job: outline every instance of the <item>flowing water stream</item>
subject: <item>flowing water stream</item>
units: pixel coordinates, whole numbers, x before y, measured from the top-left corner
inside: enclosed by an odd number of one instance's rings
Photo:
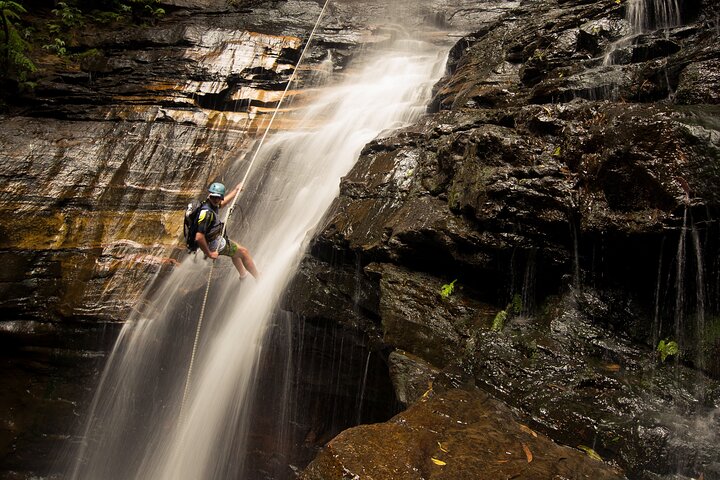
[[[319,89],[316,101],[292,115],[303,115],[295,122],[301,129],[276,134],[264,145],[228,228],[230,236],[250,248],[263,275],[259,283],[250,278],[240,281],[227,258],[218,260],[193,373],[193,380],[184,409],[184,422],[179,422],[179,411],[194,333],[210,264],[191,255],[168,277],[149,302],[148,308],[127,322],[112,353],[98,389],[71,479],[188,479],[237,478],[242,470],[248,423],[245,418],[266,327],[287,282],[296,267],[311,235],[337,193],[340,179],[351,168],[364,145],[383,132],[409,123],[424,111],[434,82],[443,74],[448,48],[405,38],[374,52],[368,47],[339,84]],[[231,178],[223,179],[230,188],[240,178],[245,162],[239,159]]]
[[[681,3],[677,0],[629,0],[626,5],[625,18],[628,24],[629,33],[613,43],[607,51],[603,62],[605,66],[617,64],[620,56],[618,52],[631,46],[642,35],[655,30],[664,30],[667,35],[668,29],[681,25]]]

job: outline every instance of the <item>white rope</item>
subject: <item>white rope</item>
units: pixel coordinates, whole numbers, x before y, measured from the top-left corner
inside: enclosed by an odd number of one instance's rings
[[[316,22],[301,53],[300,57],[273,113],[261,139],[251,159],[250,163],[240,184],[241,188],[239,192],[235,195],[226,215],[220,238],[222,238],[225,234],[229,218],[233,211],[243,185],[247,179],[264,142],[279,111],[290,86],[293,82],[322,18],[330,0],[326,0],[323,6]],[[180,421],[184,421],[184,410],[186,401],[190,388],[193,368],[199,340],[211,283],[212,275],[216,261],[214,259],[209,273],[207,284],[199,317],[189,365],[182,399],[180,409]]]
[[[208,279],[204,296],[198,322],[192,350],[190,362],[187,375],[182,399],[180,409],[180,421],[183,422],[183,417],[185,404],[189,391],[192,372],[197,350],[205,310],[209,294],[213,269],[214,271],[215,262],[213,261],[208,275]]]

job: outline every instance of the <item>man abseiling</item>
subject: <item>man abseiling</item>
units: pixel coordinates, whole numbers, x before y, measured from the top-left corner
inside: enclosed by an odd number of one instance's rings
[[[231,202],[236,195],[242,190],[242,184],[238,184],[233,190],[226,194],[226,188],[222,183],[214,182],[208,189],[208,196],[201,206],[197,219],[197,232],[194,237],[197,245],[206,256],[214,260],[221,255],[230,257],[241,278],[245,278],[249,272],[254,278],[259,279],[259,273],[248,249],[231,240],[225,235],[221,235],[223,228],[223,224],[219,219],[219,209]]]

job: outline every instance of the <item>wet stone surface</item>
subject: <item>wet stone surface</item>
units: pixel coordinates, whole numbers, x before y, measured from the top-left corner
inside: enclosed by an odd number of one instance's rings
[[[289,308],[300,315],[309,304],[312,314],[343,323],[345,317],[337,309],[354,312],[349,321],[385,348],[396,348],[389,366],[398,397],[411,405],[421,387],[450,372],[458,372],[458,385],[473,384],[522,413],[532,427],[567,446],[592,446],[601,457],[620,466],[627,478],[717,478],[716,433],[720,403],[717,322],[720,307],[718,283],[718,198],[720,129],[713,91],[718,89],[715,64],[720,56],[715,9],[709,2],[683,12],[684,25],[661,32],[634,34],[621,5],[571,1],[557,4],[523,2],[497,22],[475,30],[451,49],[448,75],[437,84],[430,114],[416,125],[367,145],[355,168],[342,181],[341,192],[290,290],[290,298],[308,297]],[[375,438],[370,428],[341,435],[305,474],[312,479],[346,470],[361,475],[361,458],[376,459],[364,443]],[[406,475],[431,474],[423,446],[402,444],[398,451],[410,451]],[[314,272],[345,272],[355,270],[353,294]],[[662,361],[656,349],[661,339],[678,341],[681,353]],[[352,298],[366,298],[378,290],[380,299],[357,309]],[[401,462],[367,461],[385,474]],[[442,288],[456,279],[455,290],[448,298],[441,295]],[[393,432],[399,427],[392,421],[376,428]],[[317,307],[332,297],[332,312]]]
[[[333,325],[375,355],[380,370],[389,354],[388,376],[374,399],[375,422],[394,411],[396,399],[412,407],[389,423],[350,430],[338,437],[305,473],[306,478],[329,478],[366,468],[405,478],[462,478],[465,464],[480,479],[483,471],[534,478],[617,478],[605,466],[576,451],[554,445],[508,421],[487,391],[520,413],[529,427],[571,447],[590,446],[633,478],[718,478],[717,444],[719,393],[715,378],[720,377],[718,206],[719,163],[717,1],[684,6],[683,26],[633,36],[622,5],[614,2],[441,2],[396,5],[392,14],[403,18],[411,8],[423,10],[413,31],[445,26],[468,33],[451,50],[447,76],[439,82],[427,116],[418,124],[367,145],[355,169],[341,183],[341,193],[286,295],[284,308],[315,325]],[[3,272],[0,276],[1,308],[7,318],[18,318],[3,329],[7,349],[2,446],[11,479],[43,475],[45,454],[79,410],[104,349],[62,345],[79,335],[70,319],[122,321],[147,283],[178,259],[179,220],[186,201],[227,167],[278,100],[303,41],[321,8],[318,2],[204,2],[177,0],[172,14],[152,28],[85,33],[72,48],[103,50],[72,71],[58,70],[40,79],[33,95],[13,97],[12,115],[0,118],[0,148],[6,153],[1,190]],[[393,38],[399,31],[370,20],[383,2],[334,3],[309,57],[316,64],[330,57],[340,75],[356,47]],[[305,382],[319,392],[314,425],[299,425],[308,445],[301,458],[350,422],[322,425],[325,406],[340,399],[314,378]],[[682,345],[679,357],[662,363],[655,352],[658,339],[673,337]],[[230,68],[214,68],[206,61],[211,51],[237,60]],[[487,393],[440,389],[446,375],[452,387],[475,385]],[[456,278],[456,291],[445,299],[439,292]],[[44,327],[63,323],[45,344]],[[256,469],[265,473],[276,458],[262,459]],[[358,371],[341,378],[357,388]],[[247,54],[248,41],[267,54]],[[264,451],[268,436],[257,436],[258,451]],[[314,85],[311,77],[300,79],[300,86]],[[94,322],[77,327],[93,333]],[[429,384],[438,392],[423,398]],[[29,214],[35,228],[24,229]]]
[[[439,391],[430,390],[410,408],[383,424],[359,426],[345,431],[336,437],[299,477],[305,480],[329,480],[345,478],[442,479],[516,478],[539,479],[562,478],[585,479],[620,479],[624,477],[598,461],[591,460],[581,451],[559,446],[516,420],[507,408],[480,391],[451,389],[446,390],[439,386]]]

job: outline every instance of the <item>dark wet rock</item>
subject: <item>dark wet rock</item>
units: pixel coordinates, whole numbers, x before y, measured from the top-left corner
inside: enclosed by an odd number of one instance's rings
[[[311,419],[294,425],[293,438],[305,443],[302,458],[357,419],[378,422],[394,412],[395,400],[448,412],[447,418],[425,411],[415,430],[405,427],[414,410],[394,423],[352,430],[330,445],[344,455],[335,461],[326,452],[305,475],[327,475],[344,466],[402,467],[405,459],[420,472],[462,479],[454,462],[441,468],[427,460],[442,439],[427,428],[438,425],[454,437],[459,461],[480,470],[475,451],[461,449],[483,437],[471,425],[449,424],[450,419],[474,419],[490,401],[452,392],[441,399],[422,399],[428,384],[477,385],[521,413],[532,427],[569,446],[590,446],[637,478],[717,476],[718,385],[691,366],[720,377],[718,314],[719,166],[717,1],[684,5],[687,25],[630,39],[623,4],[587,1],[425,3],[416,31],[443,25],[469,32],[451,51],[446,77],[437,84],[429,115],[416,125],[371,143],[341,185],[341,192],[282,304],[308,331],[293,338],[329,340],[305,344],[304,358],[344,359],[324,373],[338,382],[328,387],[322,378],[302,378],[300,391],[318,393],[297,403]],[[23,380],[8,383],[9,406],[27,404],[50,429],[11,414],[3,445],[16,445],[8,464],[20,472],[47,451],[80,394],[54,373],[53,358],[73,363],[83,348],[57,349],[58,337],[47,342],[36,320],[122,320],[150,279],[174,264],[184,201],[199,194],[200,185],[226,167],[261,121],[263,109],[275,106],[322,5],[315,1],[235,2],[172,0],[167,17],[152,28],[84,33],[72,49],[102,49],[80,63],[80,71],[57,71],[39,79],[35,93],[12,96],[9,106],[25,116],[1,118],[0,141],[5,157],[0,255],[6,268],[0,274],[1,311],[22,320],[29,361],[17,369],[39,375],[26,399]],[[398,36],[398,28],[367,24],[379,5],[342,2],[333,4],[307,58],[315,63],[330,57],[340,72],[356,47]],[[495,440],[513,443],[494,472],[546,478],[570,457],[522,430]],[[368,365],[378,374],[367,398],[374,415],[354,411]],[[679,359],[659,361],[655,342],[672,337],[683,345]],[[267,472],[269,436],[257,436],[258,471]],[[221,52],[238,60],[218,69],[205,60]],[[457,278],[456,291],[444,298],[440,289]],[[415,4],[392,4],[400,18]],[[328,404],[343,412],[328,420]],[[63,383],[62,395],[43,393]],[[529,464],[522,438],[527,444],[535,459]],[[33,229],[25,229],[27,215],[33,215]],[[621,65],[605,65],[606,53]],[[270,381],[260,391],[272,398]],[[76,333],[60,329],[62,340]]]
[[[720,60],[709,60],[704,62],[692,63],[685,68],[680,75],[679,85],[675,94],[675,102],[679,104],[712,104],[716,105],[720,103]]]
[[[440,370],[418,357],[401,350],[396,350],[391,352],[388,359],[389,367],[389,371],[393,384],[394,389],[398,397],[398,401],[407,406],[412,404],[416,401],[430,388],[435,377],[439,374]]]
[[[589,100],[615,100],[628,97],[633,94],[631,90],[634,85],[634,71],[614,66],[609,67],[603,67],[568,76],[561,76],[544,82],[533,90],[530,102],[536,103],[561,103],[568,102],[576,98],[581,98]]]
[[[414,354],[436,366],[443,367],[453,358],[460,354],[467,339],[478,326],[489,324],[496,312],[494,308],[466,297],[459,301],[451,296],[444,299],[441,295],[442,283],[437,279],[415,272],[411,272],[386,264],[372,264],[367,267],[367,271],[380,276],[380,315],[382,322],[384,342]]]
[[[301,271],[352,268],[379,291],[378,309],[366,317],[374,337],[382,326],[382,345],[399,349],[390,358],[398,397],[412,398],[431,377],[436,384],[452,372],[452,386],[475,384],[525,414],[534,427],[567,446],[593,445],[600,455],[620,464],[632,479],[711,477],[715,472],[714,433],[720,401],[716,366],[712,352],[717,339],[708,323],[718,314],[718,231],[719,133],[713,91],[717,44],[704,24],[692,24],[632,39],[621,8],[609,3],[563,2],[561,7],[535,2],[520,5],[496,24],[475,30],[451,50],[448,75],[438,83],[429,117],[393,136],[371,143],[341,185],[341,192]],[[353,470],[354,460],[345,463],[345,447],[359,453],[368,433],[351,431],[323,454],[305,475],[333,475],[333,468]],[[663,361],[655,350],[661,338],[681,339],[681,358]],[[456,278],[459,288],[447,299],[439,298],[439,288]],[[629,55],[620,65],[604,61],[612,50]],[[696,435],[695,423],[711,427]]]
[[[246,478],[288,479],[297,477],[297,466],[305,466],[314,458],[322,447],[340,432],[359,423],[372,423],[385,421],[400,410],[400,405],[394,401],[393,385],[387,367],[387,355],[370,342],[362,329],[350,328],[339,322],[329,322],[320,319],[300,318],[279,314],[271,324],[268,339],[258,365],[259,376],[252,413],[249,417],[251,424],[246,456],[248,465],[244,472]],[[267,412],[285,412],[290,422],[279,421],[278,416]],[[291,366],[300,366],[294,376]],[[286,394],[277,395],[279,385]]]
[[[339,434],[300,476],[305,480],[328,480],[354,477],[406,479],[465,479],[518,477],[532,479],[565,478],[622,479],[622,475],[600,462],[591,459],[579,450],[559,446],[517,421],[509,410],[480,391],[451,390],[430,392],[410,408],[385,423],[356,427]]]
[[[611,51],[608,58],[612,64],[621,65],[646,62],[654,59],[667,57],[680,51],[681,47],[678,43],[660,36],[648,36],[640,35],[627,40],[628,44],[620,46]]]
[[[2,95],[8,115],[0,117],[0,147],[3,157],[0,211],[5,219],[0,227],[0,259],[5,267],[0,275],[0,310],[5,318],[63,326],[81,320],[90,331],[97,322],[124,322],[131,310],[143,307],[141,295],[148,285],[174,267],[183,254],[180,237],[181,216],[189,200],[201,195],[205,184],[221,172],[232,179],[247,166],[239,159],[280,98],[323,5],[314,0],[272,1],[216,1],[172,0],[161,3],[167,14],[153,25],[124,28],[86,26],[68,45],[69,61],[48,60],[34,78],[35,90],[21,90],[11,82],[3,83]],[[335,81],[357,49],[405,34],[393,18],[419,18],[406,29],[443,45],[452,41],[440,27],[463,33],[495,21],[516,3],[497,1],[482,3],[470,0],[394,3],[372,1],[330,2],[305,59],[306,65],[332,60],[333,66],[322,70]],[[20,379],[8,389],[8,402],[29,405],[50,428],[27,421],[15,421],[12,432],[3,438],[2,452],[17,477],[43,476],[46,465],[34,460],[61,442],[77,442],[77,438],[60,438],[52,417],[70,421],[66,403],[84,409],[79,393],[97,371],[77,379],[64,400],[46,401],[40,394],[27,401]],[[307,311],[307,322],[322,321],[334,311],[365,336],[375,327],[374,346],[381,342],[381,329],[377,327],[378,293],[357,267],[340,274],[328,271],[312,274],[306,283],[323,282],[333,291],[323,302],[293,297],[292,306]],[[343,419],[328,426],[302,425],[317,437],[309,449],[358,419],[374,421],[396,412],[394,403],[380,405],[372,399],[393,397],[386,373],[385,394],[375,394],[369,382],[365,410],[343,412]],[[310,68],[295,76],[294,100],[301,105],[306,86],[316,87],[316,69]],[[387,355],[374,356],[369,364],[366,355],[352,366],[347,378],[363,377],[362,364],[380,370]],[[321,392],[312,421],[321,423],[325,401],[344,402],[334,392]],[[63,376],[60,366],[57,375],[42,376],[33,392]],[[30,329],[30,346],[43,333]],[[354,305],[358,314],[339,314],[349,305]],[[65,357],[50,346],[43,354]],[[366,413],[376,407],[384,413],[374,416]],[[275,128],[293,127],[278,121]],[[310,299],[324,295],[319,288]],[[382,22],[371,20],[383,15]]]
[[[97,324],[92,327],[75,323],[46,322],[18,320],[5,320],[0,323],[0,358],[3,374],[0,378],[0,387],[3,392],[0,400],[3,416],[0,425],[0,448],[3,452],[3,466],[2,477],[22,479],[37,477],[51,471],[55,458],[49,454],[57,445],[70,440],[68,433],[72,430],[87,407],[90,396],[89,382],[98,375],[107,351],[115,340],[118,329],[110,325]]]

